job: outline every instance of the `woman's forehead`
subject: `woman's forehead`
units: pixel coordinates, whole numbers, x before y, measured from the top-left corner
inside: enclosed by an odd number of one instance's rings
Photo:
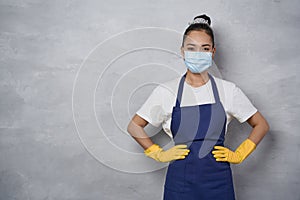
[[[208,44],[212,45],[211,37],[206,33],[203,31],[191,31],[186,37],[185,42],[186,46],[188,44],[193,45],[197,45],[202,46],[204,44]]]

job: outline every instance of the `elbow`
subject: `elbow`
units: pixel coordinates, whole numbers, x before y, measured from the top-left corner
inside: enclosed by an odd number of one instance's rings
[[[132,127],[131,129],[132,123],[132,121],[130,121],[127,127],[127,131],[130,135],[131,133],[130,134]]]
[[[264,127],[264,131],[266,135],[269,131],[270,129],[270,127],[269,123],[265,120]]]
[[[138,126],[131,120],[128,125],[127,128],[127,132],[133,137],[134,137],[139,129],[138,130],[139,126]]]

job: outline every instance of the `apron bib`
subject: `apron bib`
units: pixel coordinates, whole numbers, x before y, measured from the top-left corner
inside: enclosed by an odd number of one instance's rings
[[[217,162],[213,156],[212,152],[214,145],[224,146],[224,140],[226,124],[226,114],[219,97],[218,91],[213,77],[209,74],[214,95],[215,100],[215,104],[207,104],[191,106],[180,107],[186,73],[180,80],[175,107],[173,107],[171,125],[171,129],[175,145],[180,144],[186,144],[190,150],[189,156],[182,160],[176,160],[170,163],[168,169],[164,189],[164,200],[235,200],[230,164],[227,162]]]

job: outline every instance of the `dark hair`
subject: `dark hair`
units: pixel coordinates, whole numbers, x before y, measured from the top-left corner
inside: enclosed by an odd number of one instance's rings
[[[210,17],[205,14],[201,14],[203,15],[196,16],[193,20],[195,22],[195,20],[199,18],[199,19],[203,19],[208,23],[202,22],[198,22],[194,23],[190,24],[188,28],[185,31],[183,36],[182,47],[184,46],[184,42],[186,38],[191,31],[203,31],[211,37],[212,43],[212,47],[214,47],[214,36],[212,28],[210,27],[211,23],[211,21]]]

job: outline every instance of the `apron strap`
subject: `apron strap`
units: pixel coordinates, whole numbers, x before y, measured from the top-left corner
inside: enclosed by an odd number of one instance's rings
[[[177,94],[176,103],[176,107],[180,107],[181,102],[182,98],[183,89],[184,83],[186,76],[186,72],[182,77],[180,81]],[[220,100],[218,90],[215,82],[213,77],[208,73],[209,77],[211,81],[213,91],[215,100],[216,103],[221,101]]]
[[[182,97],[184,83],[186,76],[186,72],[182,77],[180,81],[177,94],[176,103],[176,107],[180,107],[180,105]]]
[[[220,100],[218,91],[214,78],[209,74],[208,74],[210,78],[212,86],[214,96],[215,100],[216,103],[220,102]]]

